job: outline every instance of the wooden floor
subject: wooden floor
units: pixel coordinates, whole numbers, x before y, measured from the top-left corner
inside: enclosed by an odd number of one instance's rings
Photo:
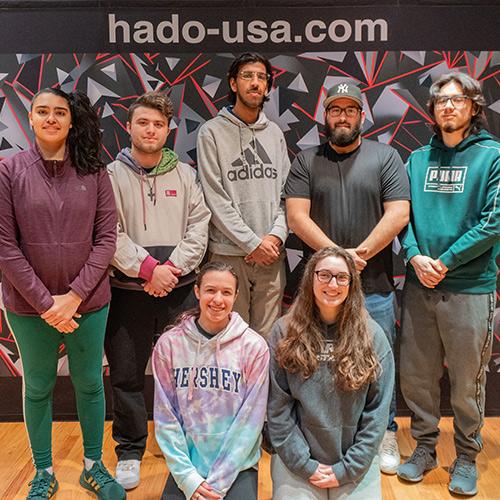
[[[34,474],[30,453],[23,423],[1,423],[0,428],[0,499],[17,500],[24,499],[28,490],[27,484]],[[447,418],[442,421],[441,428],[442,432],[438,452],[439,467],[427,474],[421,483],[408,485],[399,481],[396,476],[383,476],[383,498],[389,500],[429,500],[454,498],[447,491],[448,475],[448,468],[454,458],[451,419]],[[82,469],[81,454],[82,447],[78,423],[54,423],[54,456],[55,470],[61,487],[55,498],[57,500],[96,498],[78,486],[78,479]],[[484,449],[477,460],[480,473],[479,492],[475,499],[500,500],[500,418],[487,418],[483,433]],[[159,499],[167,474],[163,458],[151,433],[142,467],[141,486],[127,495],[130,500],[148,500]],[[271,500],[271,485],[269,471],[269,455],[262,458],[260,469],[259,500]],[[400,429],[398,433],[401,453],[406,458],[414,448],[409,433],[409,418],[399,418]],[[116,463],[110,429],[110,423],[107,421],[105,431],[104,460],[112,471]]]

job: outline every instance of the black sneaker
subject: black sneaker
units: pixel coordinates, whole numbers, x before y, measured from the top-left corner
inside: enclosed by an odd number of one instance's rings
[[[43,500],[51,498],[55,494],[58,489],[59,485],[56,479],[54,474],[50,474],[47,470],[43,469],[41,470],[37,470],[34,478],[29,484],[31,487],[28,495],[25,500]]]
[[[96,461],[90,470],[86,471],[85,467],[80,477],[80,485],[97,496],[98,499],[103,500],[121,500],[126,499],[126,493],[123,487],[116,482],[116,481],[107,470],[101,461]]]

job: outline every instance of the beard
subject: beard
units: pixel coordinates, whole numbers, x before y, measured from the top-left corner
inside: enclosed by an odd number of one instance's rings
[[[342,127],[332,127],[327,123],[325,123],[325,134],[329,142],[334,145],[341,147],[345,147],[350,145],[354,143],[360,135],[361,131],[361,123],[357,122],[349,129]]]

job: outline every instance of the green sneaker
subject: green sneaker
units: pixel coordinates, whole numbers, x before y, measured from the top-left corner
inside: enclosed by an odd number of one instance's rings
[[[126,499],[126,493],[123,487],[116,482],[116,481],[107,470],[101,461],[96,461],[90,470],[86,471],[85,467],[80,477],[80,485],[97,496],[98,499],[103,500],[121,500]]]
[[[56,479],[54,474],[50,474],[47,470],[43,469],[41,470],[37,470],[34,478],[29,484],[31,487],[28,495],[25,500],[43,500],[51,498],[55,494],[58,489],[59,485]]]
[[[459,455],[450,468],[450,478],[449,491],[456,494],[467,496],[472,496],[476,495],[478,491],[477,486],[477,479],[478,477],[476,464],[467,457],[463,455]]]

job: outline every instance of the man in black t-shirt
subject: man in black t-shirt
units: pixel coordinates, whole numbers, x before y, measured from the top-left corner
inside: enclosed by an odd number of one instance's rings
[[[287,221],[290,228],[304,242],[304,252],[306,257],[320,248],[339,245],[347,249],[355,261],[356,266],[361,275],[368,312],[380,324],[393,346],[395,335],[394,288],[392,277],[392,241],[407,224],[409,219],[409,183],[402,161],[396,150],[387,145],[361,138],[361,128],[365,119],[362,96],[359,88],[348,81],[336,85],[330,89],[324,102],[325,112],[325,130],[328,142],[300,153],[293,163],[285,187]],[[381,472],[395,474],[400,458],[396,437],[397,425],[395,421],[396,404],[394,391],[387,430],[379,451]]]

